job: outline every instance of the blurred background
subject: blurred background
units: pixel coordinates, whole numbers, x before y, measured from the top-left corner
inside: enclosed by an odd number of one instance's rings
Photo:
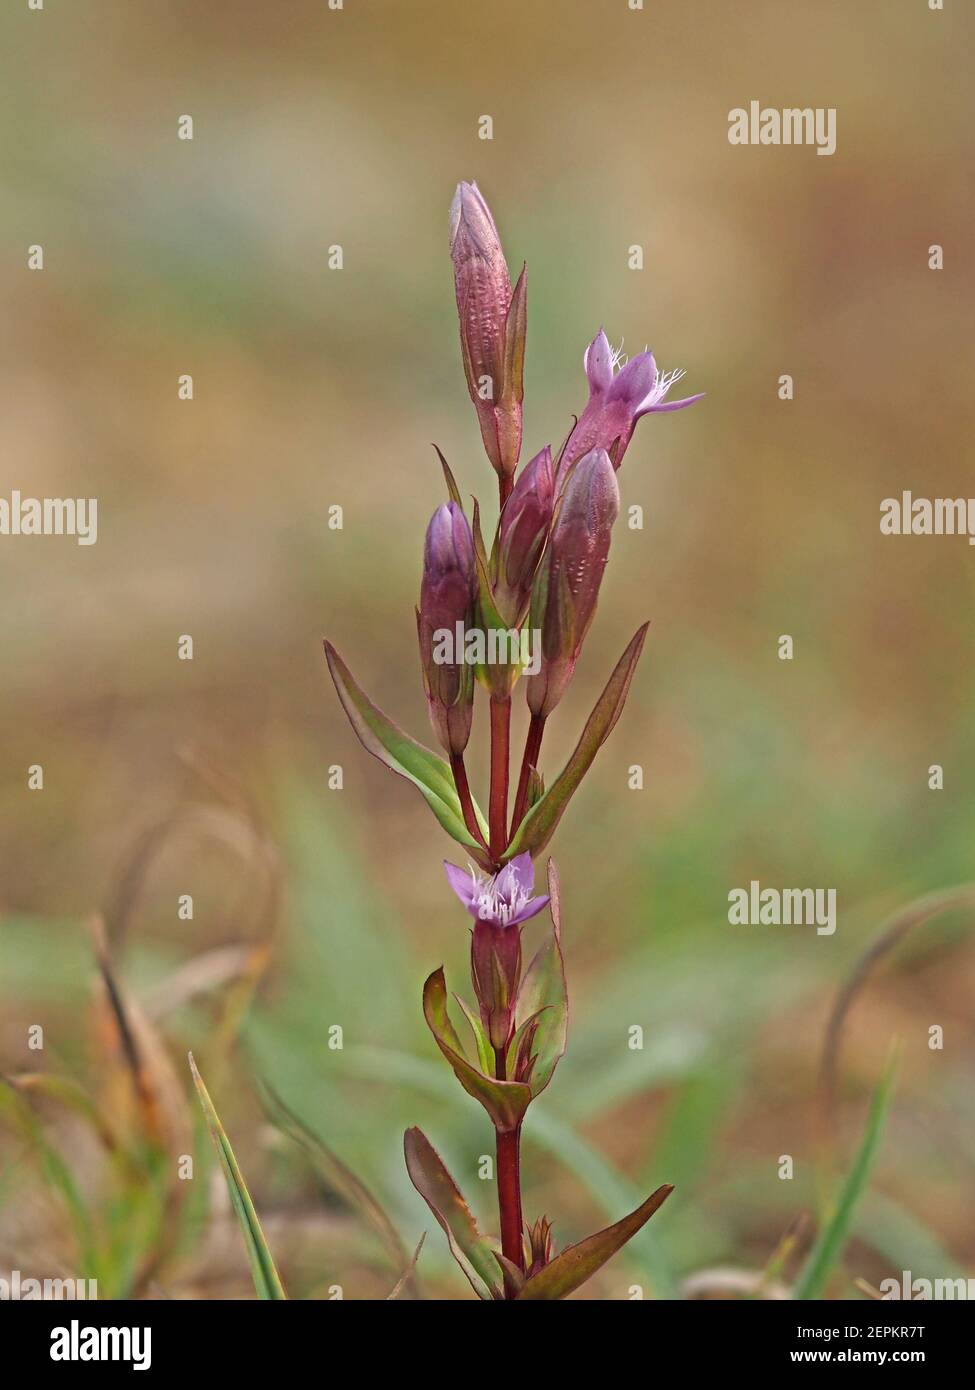
[[[321,656],[326,633],[380,706],[428,742],[412,620],[424,524],[444,493],[433,441],[494,525],[494,489],[461,370],[445,219],[456,181],[475,178],[492,206],[513,272],[530,265],[525,454],[561,440],[587,397],[580,355],[597,329],[688,374],[675,395],[708,392],[694,409],[641,423],[620,474],[624,506],[643,506],[643,530],[618,529],[596,624],[542,756],[550,780],[634,628],[653,622],[627,710],[557,833],[572,1018],[568,1054],[524,1132],[525,1210],[551,1216],[560,1246],[617,1217],[664,1180],[678,1185],[668,1206],[580,1297],[678,1296],[690,1276],[763,1268],[800,1212],[821,1210],[854,1151],[893,1037],[902,1059],[884,1141],[830,1297],[858,1297],[853,1279],[968,1274],[975,1256],[971,911],[955,896],[887,954],[849,1009],[829,1123],[817,1123],[823,1041],[831,1005],[891,913],[973,879],[972,551],[962,538],[881,538],[878,506],[886,496],[967,497],[971,490],[971,11],[910,0],[646,0],[505,0],[460,7],[450,0],[208,1],[47,0],[41,13],[10,2],[2,18],[1,495],[98,497],[99,542],[0,537],[0,1070],[9,1078],[0,1112],[0,1273],[98,1275],[101,1296],[252,1297],[246,1261],[191,1095],[187,1049],[204,1071],[293,1296],[385,1298],[401,1270],[322,1152],[291,1143],[269,1122],[262,1080],[376,1193],[409,1250],[432,1221],[402,1169],[402,1129],[419,1123],[441,1151],[486,1229],[494,1229],[494,1183],[477,1177],[490,1130],[438,1057],[419,1010],[421,981],[442,960],[455,989],[466,986],[467,925],[440,868],[452,848],[413,791],[363,754],[342,715]],[[837,108],[837,153],[728,144],[728,111],[749,104]],[[837,889],[839,930],[728,926],[728,891],[750,883]],[[470,1296],[434,1228],[418,1267],[429,1295]],[[146,1075],[134,1088],[104,979],[123,995]],[[485,717],[479,708],[469,765],[484,787]],[[174,1154],[196,1150],[196,1180],[173,1185]],[[106,920],[99,985],[93,915]],[[778,660],[779,635],[794,637],[795,660]],[[644,766],[644,790],[626,788],[631,764]],[[927,268],[931,244],[944,246],[944,271]]]

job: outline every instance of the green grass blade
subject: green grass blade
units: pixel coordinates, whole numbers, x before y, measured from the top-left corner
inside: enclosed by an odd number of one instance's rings
[[[251,1267],[253,1281],[259,1297],[268,1300],[284,1300],[286,1296],[247,1188],[236,1161],[232,1148],[191,1054],[189,1054],[190,1067],[211,1136],[221,1162],[232,1204],[240,1226]]]
[[[881,1140],[892,1094],[895,1071],[895,1059],[892,1055],[884,1075],[873,1096],[863,1138],[851,1168],[841,1188],[832,1213],[822,1225],[795,1287],[793,1298],[799,1300],[818,1299],[832,1270],[842,1253],[857,1207],[866,1187]]]

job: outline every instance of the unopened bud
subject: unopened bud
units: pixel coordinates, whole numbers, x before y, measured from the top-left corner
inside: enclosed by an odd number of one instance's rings
[[[531,602],[530,627],[541,631],[541,669],[527,680],[527,698],[530,711],[537,717],[546,718],[556,706],[569,683],[596,608],[599,590],[609,551],[612,527],[619,512],[619,490],[612,462],[606,450],[599,447],[580,459],[571,470],[558,505],[547,549],[535,579]]]
[[[476,184],[463,182],[457,188],[450,210],[450,247],[453,264],[463,363],[470,395],[476,409],[485,450],[500,478],[513,476],[521,447],[526,286],[524,269],[514,291],[493,217]]]
[[[469,739],[473,709],[473,668],[465,662],[463,644],[457,642],[457,624],[466,629],[471,616],[474,596],[475,562],[471,529],[462,509],[453,501],[438,507],[427,528],[417,623],[422,669],[431,722],[437,738],[449,755],[463,753]]]
[[[550,447],[546,447],[523,468],[501,514],[493,577],[494,598],[500,612],[513,627],[519,625],[527,610],[534,578],[547,538],[554,505],[554,468]]]
[[[471,953],[472,983],[479,1003],[481,1018],[492,1046],[499,1052],[506,1047],[513,1033],[515,1005],[521,970],[521,929],[519,925],[502,925],[489,921],[479,920],[473,925]]]

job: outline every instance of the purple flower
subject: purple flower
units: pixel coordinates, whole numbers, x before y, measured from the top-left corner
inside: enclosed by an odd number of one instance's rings
[[[530,854],[524,853],[515,857],[492,877],[480,877],[473,869],[466,871],[445,861],[444,865],[449,883],[465,908],[477,922],[489,923],[501,927],[518,926],[542,911],[549,901],[548,895],[533,897],[534,869]]]
[[[652,353],[646,351],[633,357],[619,370],[620,354],[611,348],[605,332],[601,329],[585,352],[583,362],[589,384],[590,398],[567,442],[560,467],[562,473],[577,460],[595,448],[605,448],[610,454],[614,467],[618,470],[637,423],[644,415],[674,411],[695,403],[704,393],[674,401],[665,400],[669,389],[685,375],[682,370],[659,373]]]

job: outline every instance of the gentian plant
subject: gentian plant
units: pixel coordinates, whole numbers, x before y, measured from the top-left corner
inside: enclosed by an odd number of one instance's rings
[[[519,1141],[528,1108],[549,1083],[566,1045],[567,1011],[558,875],[549,859],[547,892],[536,894],[534,861],[545,851],[570,800],[619,717],[647,634],[644,623],[621,655],[566,764],[547,788],[539,766],[545,725],[567,691],[593,618],[619,507],[618,470],[641,417],[682,408],[700,397],[666,400],[681,372],[660,373],[649,351],[622,362],[601,329],[583,355],[590,398],[556,458],[547,445],[518,471],[522,443],[527,280],[524,268],[513,288],[495,222],[476,184],[461,183],[450,208],[450,235],[463,364],[486,455],[497,476],[500,515],[488,550],[476,500],[468,514],[449,466],[440,455],[448,496],[428,523],[416,620],[424,691],[441,757],[403,731],[370,701],[330,642],[325,644],[329,669],[351,726],[366,749],[418,788],[444,830],[462,848],[468,864],[444,863],[448,884],[471,919],[471,977],[474,1005],[457,998],[458,1024],[450,1016],[444,970],[434,970],[423,987],[423,1013],[437,1046],[464,1090],[484,1107],[496,1132],[500,1243],[483,1234],[434,1148],[419,1129],[407,1130],[404,1147],[409,1175],[447,1236],[451,1250],[478,1295],[486,1299],[559,1299],[574,1291],[644,1225],[673,1189],[664,1184],[618,1223],[556,1253],[547,1216],[526,1225],[521,1200]],[[465,764],[478,684],[489,706],[490,784],[486,817],[471,792]],[[529,713],[528,734],[511,806],[509,800],[511,703],[517,682],[525,689]],[[522,931],[546,907],[552,926],[526,965]]]

